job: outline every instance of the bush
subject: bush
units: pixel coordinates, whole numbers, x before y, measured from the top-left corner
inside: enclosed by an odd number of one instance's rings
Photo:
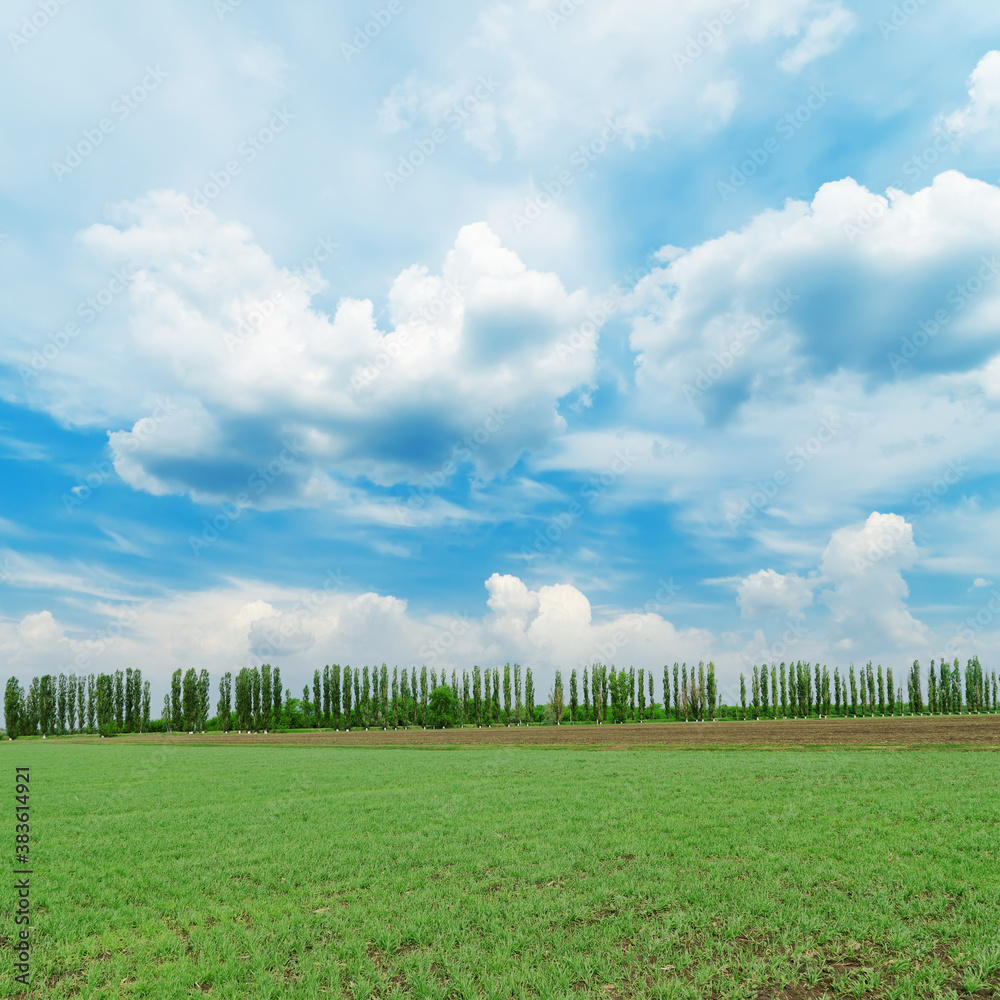
[[[429,703],[429,725],[433,728],[451,728],[457,725],[459,710],[459,705],[457,697],[451,687],[446,685],[440,685],[432,692]]]
[[[107,738],[116,737],[119,735],[115,723],[106,723],[99,727],[99,734]]]

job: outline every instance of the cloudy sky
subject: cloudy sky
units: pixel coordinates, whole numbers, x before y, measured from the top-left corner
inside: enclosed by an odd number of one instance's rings
[[[1000,155],[1000,8],[984,0],[730,0],[519,0],[461,5],[397,0],[261,7],[238,0],[186,0],[162,6],[35,0],[4,5],[0,163],[0,652],[8,675],[143,668],[158,706],[169,673],[181,665],[221,672],[268,660],[295,692],[323,664],[531,665],[546,692],[553,672],[596,661],[639,667],[714,659],[730,698],[738,672],[765,660],[884,663],[1000,653]]]

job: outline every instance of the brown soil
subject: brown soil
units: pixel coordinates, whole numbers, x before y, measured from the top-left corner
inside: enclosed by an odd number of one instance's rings
[[[652,723],[596,726],[592,724],[425,730],[421,729],[353,731],[305,730],[266,734],[229,733],[129,735],[101,742],[107,746],[139,743],[205,746],[309,746],[368,747],[415,746],[433,748],[505,746],[545,746],[601,749],[798,748],[890,748],[947,747],[1000,749],[1000,715],[969,716],[825,719],[698,723]],[[96,736],[58,738],[51,743],[98,743]]]

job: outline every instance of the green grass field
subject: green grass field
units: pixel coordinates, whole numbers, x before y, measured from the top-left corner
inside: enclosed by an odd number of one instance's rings
[[[13,862],[14,766],[31,766],[34,952],[31,997],[579,997],[874,997],[995,996],[1000,979],[1000,827],[1000,755],[987,752],[584,751],[523,748],[474,750],[239,748],[130,745],[125,740],[112,745],[6,744],[9,797],[1,833]],[[4,916],[0,995],[15,996],[22,988],[12,981],[10,890]]]

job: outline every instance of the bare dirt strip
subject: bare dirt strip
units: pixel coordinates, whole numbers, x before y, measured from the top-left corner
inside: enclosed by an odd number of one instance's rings
[[[541,746],[604,749],[793,748],[896,748],[945,747],[1000,749],[1000,715],[739,721],[694,723],[652,722],[616,725],[566,724],[559,726],[501,727],[424,730],[419,728],[363,731],[297,730],[280,733],[231,733],[129,735],[99,742],[106,744],[148,743],[199,746],[405,747],[410,746],[433,748],[506,746]],[[97,743],[97,736],[56,738],[52,743]]]

